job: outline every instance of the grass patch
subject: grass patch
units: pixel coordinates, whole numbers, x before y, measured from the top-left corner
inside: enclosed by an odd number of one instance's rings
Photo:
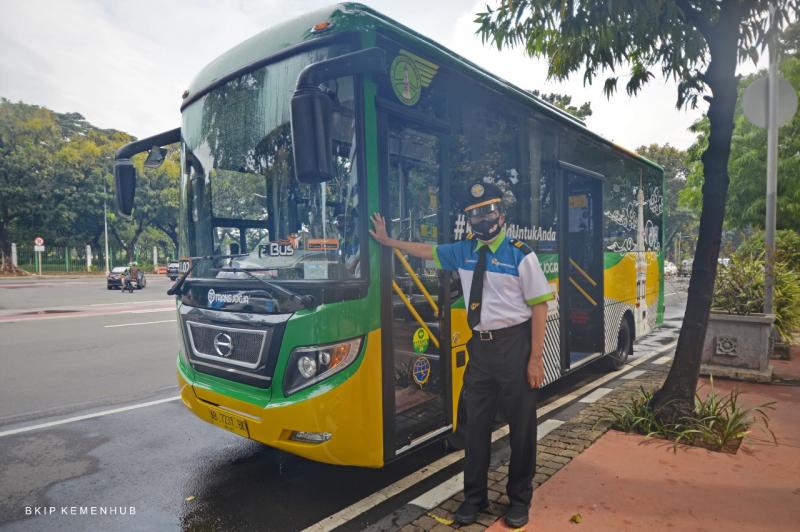
[[[742,406],[739,400],[739,392],[736,388],[726,395],[720,395],[714,390],[713,377],[710,381],[710,393],[702,398],[698,391],[695,396],[695,408],[692,415],[681,418],[677,423],[663,423],[650,406],[654,391],[640,386],[639,391],[625,404],[617,408],[604,407],[606,414],[603,421],[611,421],[611,427],[621,431],[641,434],[649,438],[657,437],[672,441],[676,451],[679,444],[703,447],[714,451],[735,453],[744,437],[755,427],[771,437],[772,441],[776,442],[775,435],[769,427],[769,417],[767,412],[774,409],[775,401],[748,408]]]

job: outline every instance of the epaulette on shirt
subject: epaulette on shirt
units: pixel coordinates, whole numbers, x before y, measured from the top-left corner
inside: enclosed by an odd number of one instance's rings
[[[519,249],[526,255],[532,252],[531,248],[525,243],[519,240],[513,238],[509,238],[509,243],[513,246]]]
[[[475,237],[473,233],[469,232],[468,234],[467,232],[466,238],[467,240],[471,240],[475,239]]]

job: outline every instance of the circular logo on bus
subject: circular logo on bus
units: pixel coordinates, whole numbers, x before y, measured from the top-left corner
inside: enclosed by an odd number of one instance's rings
[[[396,96],[403,104],[411,106],[415,105],[419,100],[421,93],[421,77],[417,68],[413,60],[407,56],[399,55],[393,61],[390,68],[390,76],[392,87]]]
[[[219,356],[227,358],[231,356],[233,352],[233,341],[230,335],[224,333],[220,333],[215,336],[213,343],[215,350]]]
[[[426,330],[420,327],[414,333],[412,341],[413,345],[414,351],[418,353],[423,353],[427,350],[429,343],[430,338]]]
[[[429,379],[431,371],[430,361],[426,357],[422,356],[415,359],[412,369],[412,377],[415,383],[420,386],[424,385]]]

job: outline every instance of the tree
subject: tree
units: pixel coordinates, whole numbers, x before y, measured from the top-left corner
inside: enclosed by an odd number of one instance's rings
[[[113,156],[119,147],[134,139],[130,135],[112,130],[100,130],[87,124],[79,133],[73,135],[53,156],[57,199],[64,209],[63,221],[52,229],[51,241],[56,245],[78,246],[90,243],[96,248],[100,248],[100,238],[103,232],[103,206],[105,201],[108,205],[113,205],[111,180]],[[69,134],[74,124],[62,123],[62,132]],[[76,114],[56,115],[66,117],[82,117]]]
[[[133,160],[137,168],[137,199],[136,206],[129,220],[111,213],[109,229],[113,235],[125,249],[129,262],[135,261],[135,251],[140,238],[149,227],[157,228],[170,238],[177,248],[178,184],[180,171],[179,150],[172,148],[160,167],[144,169],[144,155],[135,156]]]
[[[727,171],[737,93],[736,65],[746,59],[757,60],[772,35],[786,26],[790,15],[796,17],[800,12],[800,0],[636,0],[506,0],[476,16],[483,42],[492,41],[497,47],[522,45],[528,55],[548,58],[550,76],[562,80],[583,69],[584,83],[592,83],[599,74],[609,73],[604,82],[604,91],[609,97],[616,91],[620,77],[617,69],[630,67],[625,87],[628,95],[634,95],[654,77],[653,70],[658,69],[664,76],[678,81],[677,107],[696,106],[701,99],[708,102],[709,131],[708,146],[702,156],[704,182],[698,239],[688,293],[687,307],[672,366],[664,385],[654,395],[651,405],[665,421],[692,413],[719,252],[729,178]],[[775,7],[775,17],[769,22],[769,6]]]
[[[553,93],[544,94],[537,90],[531,90],[531,94],[565,111],[579,119],[585,121],[588,117],[592,115],[591,104],[590,102],[585,102],[579,107],[571,105],[572,97],[568,95]]]
[[[0,102],[0,271],[11,271],[11,232],[13,227],[20,223],[29,222],[38,215],[50,216],[56,206],[51,200],[55,189],[52,168],[52,153],[63,142],[59,126],[52,113],[41,107],[23,104],[15,104],[3,98]]]
[[[767,133],[765,129],[753,125],[743,114],[741,103],[744,90],[754,81],[767,73],[762,72],[743,78],[739,84],[738,100],[734,117],[735,125],[732,138],[731,157],[728,166],[730,185],[725,211],[736,215],[726,217],[725,225],[740,230],[752,227],[763,229],[765,220],[765,190]],[[779,229],[800,230],[800,156],[800,115],[796,115],[791,121],[779,130],[778,165],[777,225]],[[682,196],[682,202],[689,208],[699,211],[702,195],[702,167],[699,158],[708,141],[708,119],[705,117],[693,125],[693,130],[698,133],[698,139],[689,151],[691,171],[688,178],[688,185]],[[800,59],[797,55],[799,22],[788,28],[781,37],[784,57],[779,61],[779,71],[795,87],[800,87]]]

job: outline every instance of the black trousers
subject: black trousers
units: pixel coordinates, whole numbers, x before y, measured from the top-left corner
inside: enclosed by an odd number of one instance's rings
[[[475,334],[468,344],[469,360],[464,379],[464,388],[462,399],[466,406],[466,433],[464,483],[465,500],[477,506],[482,505],[487,499],[487,479],[490,454],[492,424],[499,405],[509,423],[511,453],[507,491],[511,505],[530,506],[533,492],[532,481],[535,473],[537,428],[536,411],[538,389],[532,389],[527,380],[527,365],[530,354],[531,342],[530,321],[526,325],[516,326],[510,333],[491,341],[480,341]]]

